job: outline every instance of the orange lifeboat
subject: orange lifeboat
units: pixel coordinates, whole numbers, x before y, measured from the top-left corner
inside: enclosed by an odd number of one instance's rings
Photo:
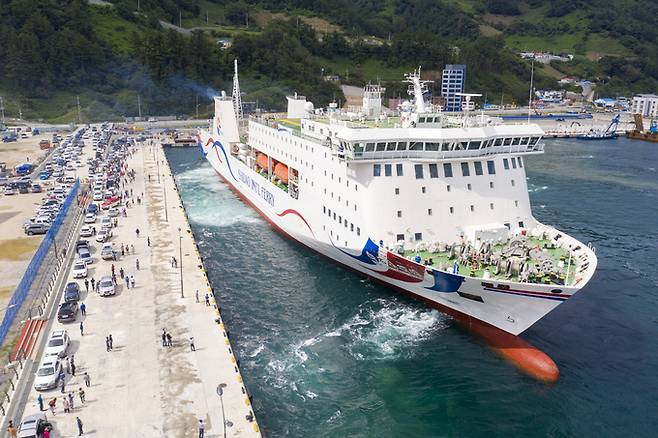
[[[288,167],[285,165],[281,163],[277,163],[274,167],[274,174],[285,184],[289,183],[288,182]]]
[[[267,170],[268,168],[268,156],[262,153],[257,153],[257,157],[256,161],[257,165],[263,169]]]

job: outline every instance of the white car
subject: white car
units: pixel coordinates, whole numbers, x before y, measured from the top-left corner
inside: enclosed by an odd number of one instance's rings
[[[103,199],[103,194],[100,192],[95,192],[93,195],[93,200],[96,201],[102,201]]]
[[[104,296],[115,295],[116,291],[115,290],[115,286],[111,276],[103,276],[97,285],[99,295]]]
[[[119,215],[119,211],[118,208],[114,207],[113,207],[109,209],[107,213],[109,217],[116,217]]]
[[[48,390],[56,387],[61,369],[61,361],[55,356],[48,356],[43,359],[37,371],[34,383],[34,388],[38,391]]]
[[[92,228],[91,226],[87,225],[86,225],[81,228],[80,235],[82,237],[90,237],[93,235]]]
[[[95,240],[100,243],[104,243],[112,237],[112,230],[107,228],[104,228],[100,230],[96,236]]]
[[[72,269],[72,273],[74,278],[86,278],[87,276],[87,265],[85,261],[81,260],[76,260],[74,264]]]
[[[97,222],[96,221],[96,215],[93,213],[87,213],[85,216],[84,223],[88,224]]]
[[[56,356],[61,358],[66,356],[66,352],[68,348],[70,340],[68,334],[66,330],[59,330],[53,332],[49,338],[48,343],[46,347],[45,356]]]
[[[101,228],[104,229],[111,229],[112,227],[112,218],[106,216],[101,219]]]

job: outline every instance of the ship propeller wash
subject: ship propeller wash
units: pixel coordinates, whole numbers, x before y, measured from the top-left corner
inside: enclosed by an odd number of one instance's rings
[[[423,100],[424,85],[419,70],[406,76],[412,98],[391,111],[382,105],[383,88],[378,85],[366,85],[361,109],[342,111],[333,103],[326,109],[318,109],[302,95],[288,96],[287,114],[261,115],[242,121],[236,69],[234,96],[215,96],[215,114],[210,129],[198,131],[199,148],[212,166],[235,191],[281,233],[343,265],[424,302],[456,318],[485,339],[504,356],[540,380],[553,381],[560,375],[554,361],[518,336],[552,310],[569,299],[590,280],[598,263],[593,247],[533,218],[526,184],[525,160],[543,152],[542,129],[535,124],[507,125],[485,115],[447,115]]]

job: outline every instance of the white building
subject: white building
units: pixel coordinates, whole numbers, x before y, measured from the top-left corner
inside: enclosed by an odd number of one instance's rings
[[[640,114],[645,117],[651,117],[653,118],[658,117],[658,95],[650,94],[639,94],[641,95],[634,96],[631,107],[631,112],[634,114]]]

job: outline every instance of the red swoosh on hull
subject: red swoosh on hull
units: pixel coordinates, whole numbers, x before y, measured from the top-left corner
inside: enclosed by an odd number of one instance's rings
[[[305,223],[309,230],[312,234],[314,237],[314,233],[312,229],[306,220],[300,213],[293,209],[287,209],[282,212],[277,214],[279,217],[283,217],[289,214],[292,214],[297,216]]]

